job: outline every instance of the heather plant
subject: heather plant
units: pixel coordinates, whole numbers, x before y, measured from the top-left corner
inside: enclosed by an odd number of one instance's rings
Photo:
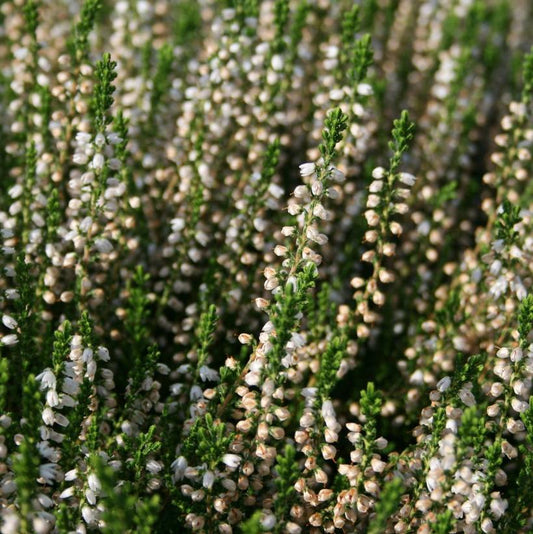
[[[5,0],[0,3],[0,172],[0,530],[2,534],[177,532],[222,533],[524,533],[533,530],[533,199],[532,174],[533,8],[526,0],[375,1],[258,0],[85,0],[81,1]]]

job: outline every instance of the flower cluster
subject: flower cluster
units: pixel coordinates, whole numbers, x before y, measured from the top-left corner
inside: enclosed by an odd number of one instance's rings
[[[502,0],[393,1],[259,0],[97,0],[69,1],[7,0],[1,3],[0,86],[0,192],[0,533],[239,533],[523,533],[533,531],[533,164],[533,55],[531,2]]]

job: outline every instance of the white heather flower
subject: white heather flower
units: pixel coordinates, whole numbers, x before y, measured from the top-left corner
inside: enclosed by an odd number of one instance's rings
[[[357,87],[357,93],[362,96],[371,96],[373,93],[373,89],[371,85],[367,83],[359,83]]]
[[[369,208],[373,208],[377,207],[380,203],[381,200],[379,196],[375,194],[370,194],[367,200],[366,206]]]
[[[185,227],[185,219],[181,218],[175,218],[170,221],[171,225],[171,228],[173,232],[178,232],[184,229]]]
[[[91,140],[91,136],[89,133],[80,131],[78,132],[77,132],[75,137],[76,141],[79,145],[87,145]]]
[[[319,196],[323,194],[323,183],[318,180],[313,180],[312,184],[311,185],[311,191],[314,196]]]
[[[416,180],[415,176],[409,173],[403,172],[399,173],[399,178],[400,182],[409,187],[413,186]]]
[[[83,165],[87,164],[88,160],[88,156],[84,153],[76,152],[73,156],[73,161],[74,163],[79,165]]]
[[[328,216],[328,212],[324,207],[322,204],[319,203],[314,206],[313,211],[313,215],[323,220],[327,220]]]
[[[504,240],[503,239],[500,239],[493,241],[491,245],[492,248],[495,252],[500,253],[503,251],[505,244]]]
[[[330,444],[326,444],[321,447],[321,451],[322,455],[325,460],[331,460],[335,458],[337,452],[336,447]]]
[[[264,530],[270,531],[271,530],[275,527],[276,523],[276,517],[273,513],[268,513],[264,515],[263,516],[261,520],[261,526],[262,526]]]
[[[50,368],[46,368],[43,372],[36,376],[36,380],[39,380],[41,383],[41,389],[47,388],[56,389],[56,378],[54,374]]]
[[[97,170],[101,170],[104,166],[105,161],[104,156],[100,153],[96,153],[93,158],[92,163],[92,168],[96,169]]]
[[[278,54],[275,54],[272,58],[271,62],[272,68],[274,71],[278,71],[278,72],[283,70],[284,64],[282,57]]]
[[[101,484],[96,474],[94,473],[90,473],[87,480],[89,486],[91,490],[92,490],[96,493],[99,493],[101,490]]]
[[[274,254],[279,257],[283,257],[287,254],[288,250],[287,247],[286,247],[282,245],[276,245],[274,249]]]
[[[311,226],[307,229],[307,230],[306,234],[307,238],[316,243],[320,245],[324,245],[328,242],[328,238],[325,234],[319,233],[317,229],[315,227]]]
[[[306,412],[301,416],[300,421],[300,425],[304,428],[308,428],[312,426],[315,422],[315,418],[311,412]]]
[[[213,472],[209,470],[206,470],[204,474],[202,480],[202,486],[207,489],[211,489],[213,485],[215,480],[215,476]]]
[[[3,345],[7,346],[11,346],[17,344],[19,341],[17,335],[13,334],[9,334],[4,336],[3,336],[1,340],[0,340]]]
[[[372,182],[369,187],[369,192],[372,193],[378,193],[382,190],[384,183],[384,182],[380,180],[376,180]]]
[[[37,495],[37,498],[39,502],[43,508],[49,508],[53,506],[54,502],[49,496],[42,493],[41,493]]]
[[[445,391],[450,387],[451,383],[451,378],[448,376],[444,376],[437,384],[437,390],[441,393]]]
[[[46,394],[46,403],[51,407],[55,407],[59,405],[59,397],[57,391],[54,389],[49,389]]]
[[[75,489],[77,489],[73,486],[70,486],[70,487],[64,490],[59,496],[60,499],[67,499],[71,497],[75,494]]]
[[[99,253],[109,253],[113,250],[113,246],[109,240],[104,238],[100,238],[95,240],[95,246]]]
[[[513,362],[518,362],[522,360],[523,356],[523,352],[522,348],[518,347],[515,347],[511,352],[510,356],[510,360]]]
[[[298,203],[294,202],[290,202],[288,205],[287,210],[289,214],[295,216],[299,214],[301,212],[302,208]]]
[[[90,489],[86,489],[85,492],[85,496],[88,503],[94,506],[96,503],[96,495],[94,491]]]
[[[374,472],[377,473],[382,473],[387,465],[384,461],[374,458],[371,461],[371,466]]]
[[[187,461],[182,455],[175,460],[171,463],[171,468],[174,472],[174,479],[178,481],[183,479],[185,471],[188,466]]]
[[[510,353],[509,349],[505,347],[502,347],[497,351],[496,356],[500,358],[504,359],[509,357]]]
[[[340,195],[339,190],[335,187],[331,187],[327,189],[327,193],[328,197],[334,200],[338,199]]]
[[[300,392],[303,397],[309,400],[310,399],[314,400],[315,399],[318,392],[318,388],[314,387],[303,387]]]
[[[279,280],[278,282],[277,278],[269,278],[271,279],[267,279],[264,284],[264,288],[268,291],[270,291],[274,289],[279,286]]]
[[[64,476],[65,481],[72,481],[77,479],[78,477],[78,473],[77,469],[73,469],[71,470],[66,472]]]
[[[295,230],[296,230],[295,227],[291,226],[284,226],[281,230],[282,235],[286,236],[284,237],[289,237],[294,234]]]
[[[269,186],[268,190],[272,197],[276,198],[274,199],[279,199],[283,197],[284,193],[284,189],[280,186],[272,182]]]
[[[373,209],[365,211],[364,215],[366,219],[369,226],[377,226],[380,220],[379,216]]]
[[[163,465],[159,462],[155,460],[152,459],[147,462],[146,467],[146,468],[150,473],[155,474],[159,473],[163,468]]]
[[[345,174],[334,166],[330,166],[328,169],[329,174],[331,179],[336,182],[339,183],[343,183],[345,180]]]
[[[294,196],[301,199],[305,198],[309,196],[309,191],[307,186],[305,185],[298,185],[294,190]]]
[[[98,518],[98,512],[96,508],[93,508],[89,506],[85,505],[86,506],[83,506],[81,510],[82,516],[84,520],[88,525],[92,525],[95,524]]]
[[[100,360],[106,362],[110,360],[109,350],[105,347],[99,346],[97,349],[97,353]]]
[[[20,531],[20,520],[16,513],[8,509],[6,509],[2,519],[3,521],[1,531],[2,534],[18,534]]]
[[[199,385],[195,385],[193,386],[192,386],[189,393],[189,397],[191,401],[196,401],[202,398],[203,396],[203,392]]]
[[[372,177],[376,180],[381,180],[385,178],[387,174],[386,170],[382,167],[377,167],[373,169],[372,173]]]
[[[502,262],[499,260],[497,259],[492,262],[492,263],[489,270],[492,275],[496,276],[500,273],[502,266]]]
[[[49,426],[51,426],[54,424],[55,420],[54,412],[53,411],[50,407],[46,407],[43,411],[42,414],[42,418],[45,424]]]
[[[459,391],[459,397],[464,404],[469,407],[475,406],[476,402],[474,396],[470,390],[464,387]]]
[[[259,297],[255,299],[255,304],[258,309],[263,309],[269,306],[269,301],[263,298]]]
[[[247,333],[241,333],[238,337],[238,339],[241,344],[246,345],[250,344],[253,340],[253,336]]]
[[[316,167],[314,163],[306,162],[308,163],[304,163],[299,166],[300,171],[300,175],[303,177],[310,176],[314,174],[316,170]]]
[[[40,477],[42,477],[47,485],[51,485],[57,478],[58,474],[58,465],[55,463],[44,463],[39,466],[39,471]]]
[[[501,518],[505,512],[508,506],[507,500],[503,499],[499,496],[499,492],[494,492],[498,495],[491,500],[490,507],[492,513],[495,519]]]
[[[6,314],[2,316],[2,321],[4,325],[7,328],[11,329],[15,329],[18,325],[17,321],[12,317]]]
[[[201,380],[205,382],[206,381],[218,381],[219,379],[219,375],[217,371],[212,369],[207,366],[204,365],[200,367],[199,372]]]
[[[240,465],[241,461],[241,457],[235,454],[227,453],[222,458],[222,462],[230,468],[234,469],[238,467]]]
[[[523,413],[524,412],[528,409],[529,405],[527,402],[518,399],[514,397],[511,401],[511,405],[513,409],[514,410],[519,413]]]

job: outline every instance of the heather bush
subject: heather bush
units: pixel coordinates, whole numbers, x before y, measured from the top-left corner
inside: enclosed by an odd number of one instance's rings
[[[533,166],[533,5],[526,0],[264,0],[3,0],[0,4],[0,173],[0,497],[2,534],[27,533],[351,533],[523,533],[533,531]]]

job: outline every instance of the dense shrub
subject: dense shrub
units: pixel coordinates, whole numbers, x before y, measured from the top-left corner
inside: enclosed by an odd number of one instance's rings
[[[532,182],[533,6],[526,0],[363,0],[226,0],[82,1],[7,0],[1,1],[0,258],[0,498],[3,534],[91,532],[325,533],[519,533],[533,530],[533,337],[533,189]]]

